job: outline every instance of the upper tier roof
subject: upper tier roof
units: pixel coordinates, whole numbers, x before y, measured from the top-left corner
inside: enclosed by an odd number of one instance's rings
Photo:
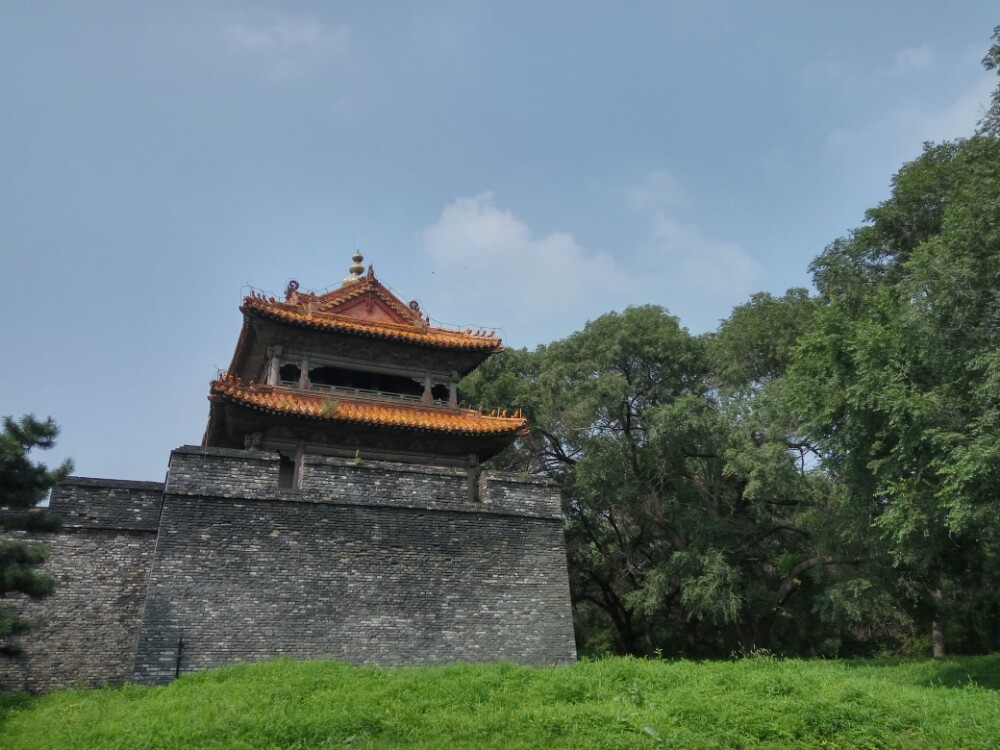
[[[255,293],[245,296],[241,310],[248,316],[260,316],[295,326],[384,339],[448,349],[474,350],[489,353],[503,351],[501,339],[492,332],[448,329],[430,325],[416,302],[404,303],[378,281],[370,265],[367,274],[346,282],[339,288],[320,295],[298,292],[298,282],[289,283],[284,302]]]

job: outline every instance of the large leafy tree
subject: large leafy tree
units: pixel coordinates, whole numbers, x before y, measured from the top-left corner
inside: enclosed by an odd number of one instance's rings
[[[992,93],[990,106],[979,123],[979,133],[988,135],[1000,136],[1000,85]],[[1000,76],[1000,26],[995,26],[993,32],[992,38],[994,42],[989,49],[982,61],[983,66],[988,70],[996,71]]]
[[[647,306],[601,316],[574,335],[533,352],[507,351],[464,381],[463,396],[473,403],[506,403],[528,409],[532,433],[499,460],[508,467],[547,473],[562,486],[572,590],[582,648],[652,654],[658,650],[695,655],[727,655],[734,650],[778,646],[807,651],[809,606],[816,574],[835,563],[857,562],[826,544],[827,481],[823,475],[810,471],[803,459],[809,446],[790,437],[758,394],[784,370],[795,338],[810,314],[811,302],[800,290],[780,299],[757,296],[717,338],[693,338],[662,308]],[[785,343],[775,344],[776,331]]]
[[[823,303],[812,332],[805,337],[790,375],[795,385],[789,392],[801,415],[805,432],[821,447],[824,465],[842,485],[858,515],[867,521],[895,571],[895,580],[913,617],[932,634],[935,654],[944,654],[946,632],[957,647],[974,651],[1000,646],[995,625],[1000,605],[994,582],[1000,570],[1000,510],[995,491],[1000,482],[1000,246],[1000,140],[982,134],[968,140],[926,147],[923,154],[895,175],[891,198],[867,213],[867,224],[829,247],[813,264],[814,279]]]
[[[29,454],[34,449],[47,449],[53,446],[58,430],[51,418],[41,422],[29,414],[17,420],[5,416],[0,437],[0,533],[22,530],[33,531],[51,531],[59,525],[50,514],[33,509],[52,487],[67,476],[73,468],[69,460],[54,470],[32,460]],[[19,540],[8,533],[0,538],[0,598],[15,592],[39,599],[53,592],[53,578],[37,569],[46,560],[48,551],[44,544]],[[7,608],[0,607],[0,654],[11,654],[15,649],[8,639],[30,629],[32,621],[18,617]]]
[[[716,655],[737,648],[776,647],[785,651],[812,652],[857,643],[904,646],[913,626],[927,633],[941,655],[946,637],[961,650],[978,651],[1000,648],[1000,508],[994,496],[1000,480],[1000,175],[999,87],[974,139],[930,146],[894,178],[891,198],[866,214],[867,224],[829,246],[812,266],[818,298],[796,289],[781,297],[756,294],[709,337],[692,338],[661,308],[643,307],[601,317],[565,340],[531,352],[506,352],[462,384],[468,400],[518,405],[530,413],[532,433],[498,459],[509,468],[548,473],[562,485],[576,623],[586,646],[649,654],[657,650]],[[1000,73],[1000,26],[983,65]]]

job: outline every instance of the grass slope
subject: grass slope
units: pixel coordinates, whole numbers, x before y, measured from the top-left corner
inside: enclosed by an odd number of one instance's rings
[[[778,661],[766,658],[704,663],[607,659],[554,669],[535,669],[507,664],[409,668],[353,667],[338,663],[281,661],[233,667],[187,676],[166,687],[57,692],[40,698],[0,695],[0,747],[6,750],[90,748],[140,750],[176,748],[283,749],[328,748],[675,748],[990,748],[1000,746],[1000,655],[933,661]]]

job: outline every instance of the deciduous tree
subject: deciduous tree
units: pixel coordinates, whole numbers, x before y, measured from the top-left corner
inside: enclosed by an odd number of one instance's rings
[[[988,135],[966,140],[926,147],[923,155],[896,174],[890,199],[867,213],[868,224],[830,246],[813,264],[814,279],[823,299],[813,332],[806,336],[790,373],[796,387],[789,392],[803,417],[806,433],[822,448],[823,463],[849,495],[859,517],[867,520],[895,570],[897,584],[908,594],[911,614],[933,634],[934,653],[943,655],[946,632],[955,645],[971,650],[998,647],[995,627],[992,634],[978,626],[1000,614],[995,582],[1000,569],[1000,508],[995,499],[1000,483],[1000,212],[1000,141]]]
[[[528,410],[532,433],[503,459],[505,466],[543,472],[557,480],[562,487],[571,580],[578,630],[585,649],[651,654],[727,655],[735,650],[777,646],[804,652],[818,641],[809,624],[813,583],[824,570],[858,560],[827,542],[827,480],[802,461],[808,447],[787,435],[760,394],[765,382],[784,371],[793,345],[773,338],[794,339],[809,315],[808,295],[796,290],[780,300],[758,296],[716,338],[692,337],[664,309],[647,305],[601,316],[581,331],[534,352],[506,352],[463,383],[463,395],[473,403],[505,401]],[[713,373],[712,362],[725,363],[727,383]]]

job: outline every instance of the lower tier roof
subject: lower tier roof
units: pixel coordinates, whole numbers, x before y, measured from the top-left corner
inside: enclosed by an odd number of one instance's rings
[[[225,376],[212,382],[209,399],[213,403],[205,444],[240,448],[244,435],[257,431],[266,433],[270,427],[279,428],[286,436],[290,431],[319,436],[323,443],[355,447],[373,443],[388,447],[419,440],[427,451],[451,454],[474,453],[484,459],[526,432],[526,420],[521,415],[507,416],[505,412],[485,414],[477,410],[346,397],[333,393],[300,390],[284,386],[246,384],[231,376]]]

